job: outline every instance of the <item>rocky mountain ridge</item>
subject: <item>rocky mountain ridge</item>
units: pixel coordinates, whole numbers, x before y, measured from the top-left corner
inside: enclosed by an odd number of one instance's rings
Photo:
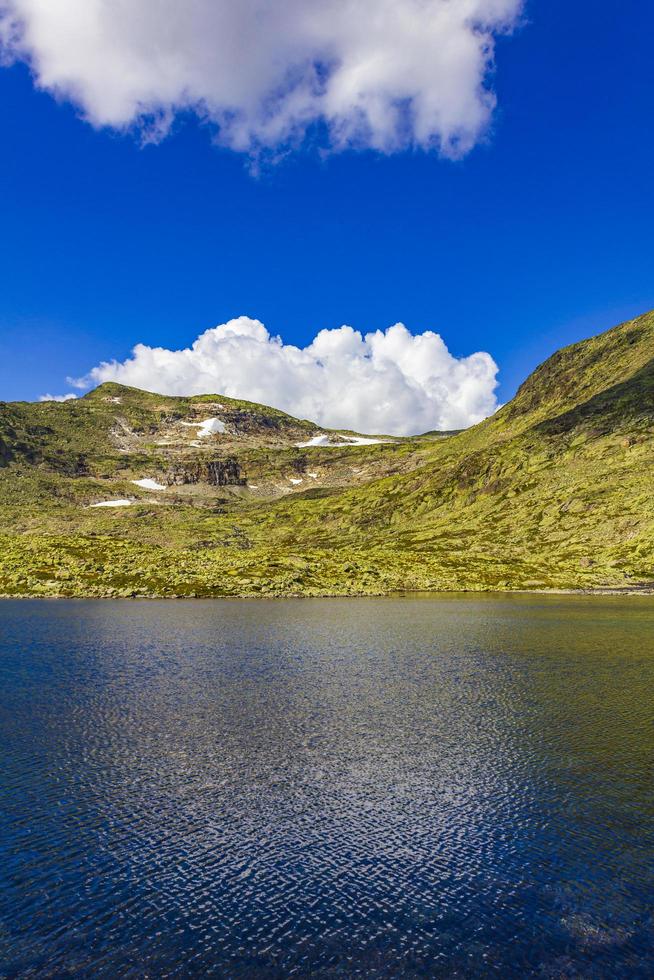
[[[378,594],[406,590],[618,589],[647,587],[654,579],[654,314],[650,313],[554,354],[525,381],[512,401],[480,425],[456,434],[431,433],[414,438],[368,437],[345,431],[334,433],[271,408],[214,394],[177,399],[106,383],[78,400],[61,403],[0,403],[0,593],[8,595],[277,595]]]

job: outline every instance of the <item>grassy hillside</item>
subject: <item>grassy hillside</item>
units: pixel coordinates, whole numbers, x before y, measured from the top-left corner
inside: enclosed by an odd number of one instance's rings
[[[379,594],[397,590],[633,587],[654,580],[654,314],[649,313],[603,334],[555,353],[524,382],[513,400],[481,425],[446,438],[441,434],[362,445],[347,443],[345,434],[330,434],[330,446],[300,446],[325,431],[275,410],[214,395],[179,400],[107,384],[74,403],[0,404],[0,592],[7,594],[66,595],[244,595]],[[198,426],[208,418],[219,418],[224,431],[199,438]],[[143,489],[130,481],[151,478],[168,487],[160,492]],[[121,497],[132,501],[126,508],[96,508],[92,504]]]

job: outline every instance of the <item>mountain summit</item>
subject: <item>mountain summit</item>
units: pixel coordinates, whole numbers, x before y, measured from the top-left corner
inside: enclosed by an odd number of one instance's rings
[[[7,595],[154,596],[382,594],[412,590],[615,589],[647,587],[654,581],[654,313],[649,313],[552,355],[522,384],[514,399],[489,419],[466,431],[404,438],[331,431],[267,407],[214,394],[176,399],[107,383],[74,402],[0,403],[0,593]]]

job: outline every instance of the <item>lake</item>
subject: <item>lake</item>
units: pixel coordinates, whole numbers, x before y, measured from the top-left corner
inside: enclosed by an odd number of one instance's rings
[[[644,597],[446,596],[391,599],[253,601],[4,601],[0,603],[0,977],[540,977],[651,977],[654,973],[654,600]]]

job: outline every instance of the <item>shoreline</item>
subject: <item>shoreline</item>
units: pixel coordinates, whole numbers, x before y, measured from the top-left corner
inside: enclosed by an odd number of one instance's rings
[[[175,595],[167,596],[146,594],[127,596],[103,595],[60,595],[14,594],[0,593],[0,601],[13,600],[25,601],[30,600],[116,601],[120,602],[143,601],[189,601],[243,600],[256,601],[342,599],[350,600],[365,599],[439,598],[459,596],[469,598],[480,597],[543,596],[567,596],[597,598],[610,597],[654,597],[654,583],[639,586],[623,587],[598,587],[594,589],[576,589],[554,588],[550,589],[472,590],[459,589],[431,591],[410,591],[351,594],[327,593],[316,595],[293,593],[273,595],[250,594],[236,595]]]

